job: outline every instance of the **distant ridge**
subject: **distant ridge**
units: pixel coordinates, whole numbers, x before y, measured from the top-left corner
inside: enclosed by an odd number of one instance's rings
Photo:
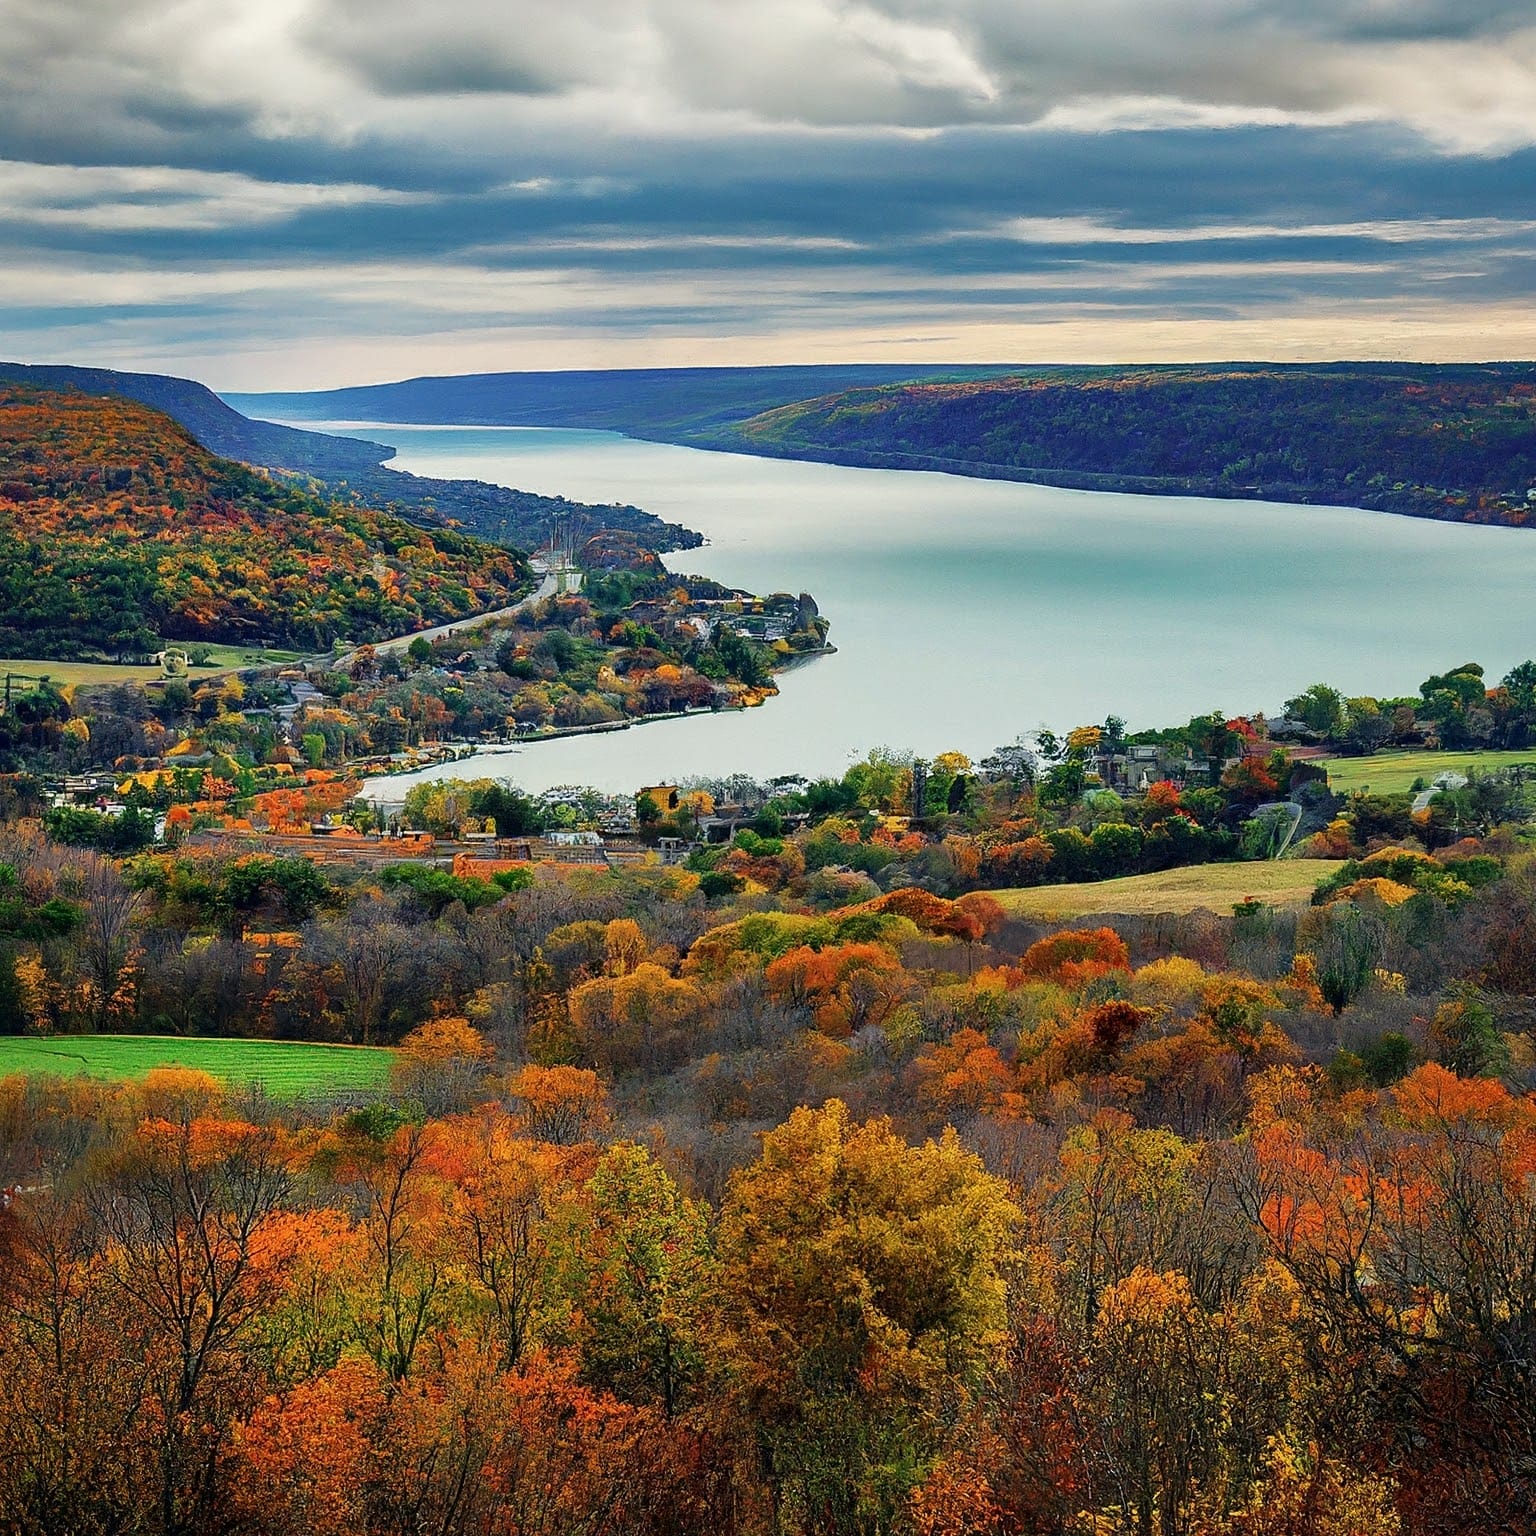
[[[161,410],[184,426],[210,452],[258,467],[313,474],[326,479],[346,470],[359,473],[374,469],[394,454],[393,447],[376,442],[309,431],[246,417],[201,383],[181,377],[87,367],[0,362],[0,380],[49,389],[75,388],[89,394],[122,396]]]
[[[913,381],[959,381],[993,377],[1013,371],[1001,366],[932,367],[878,364],[513,372],[421,377],[397,382],[315,392],[231,394],[226,398],[240,406],[304,420],[362,420],[398,423],[575,427],[619,431],[635,436],[682,442],[782,405],[839,391]]]
[[[1095,490],[1357,506],[1420,517],[1519,526],[1536,523],[1536,364],[1304,363],[1227,362],[1206,364],[921,368],[881,365],[480,374],[420,379],[312,394],[233,397],[296,418],[600,428],[688,446],[877,468],[933,471]]]

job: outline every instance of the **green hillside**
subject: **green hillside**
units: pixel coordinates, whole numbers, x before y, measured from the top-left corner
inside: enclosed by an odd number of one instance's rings
[[[0,1077],[16,1074],[28,1076],[92,1076],[115,1081],[137,1079],[158,1068],[177,1067],[203,1072],[231,1085],[262,1084],[271,1095],[284,1097],[338,1090],[383,1088],[396,1054],[389,1049],[259,1040],[104,1035],[100,1036],[0,1037]]]

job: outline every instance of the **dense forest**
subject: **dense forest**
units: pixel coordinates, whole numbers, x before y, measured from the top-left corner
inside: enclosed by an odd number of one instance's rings
[[[1335,503],[1454,520],[1522,524],[1536,512],[1526,493],[1536,489],[1536,367],[1511,364],[1482,366],[1168,367],[1133,370],[1042,370],[986,380],[906,384],[851,390],[774,409],[719,433],[720,446],[874,466],[928,469],[1103,489]]]
[[[217,640],[322,649],[335,638],[376,639],[503,606],[528,589],[530,574],[522,555],[445,529],[425,530],[384,514],[329,502],[208,452],[183,428],[158,411],[119,399],[0,385],[0,650],[19,656],[135,655],[156,651],[162,640]]]
[[[277,1101],[176,1069],[130,1084],[0,1079],[0,1178],[19,1187],[0,1214],[0,1524],[22,1531],[348,1536],[429,1529],[450,1536],[885,1536],[1513,1536],[1531,1529],[1536,1278],[1531,932],[1536,869],[1513,831],[1431,855],[1384,844],[1312,908],[1061,924],[1009,920],[994,899],[871,889],[845,869],[776,896],[755,882],[718,896],[687,869],[538,868],[496,885],[405,867],[346,878],[300,860],[157,852],[120,865],[17,826],[3,835],[8,1007],[45,1032],[76,1010],[104,1029],[147,1007],[157,1029],[399,1041],[394,1084],[383,1096]],[[1438,873],[1396,896],[1373,870],[1410,878]]]
[[[477,536],[518,548],[533,548],[547,542],[557,524],[562,535],[584,537],[609,528],[622,528],[662,551],[695,547],[702,541],[697,533],[628,505],[596,507],[559,496],[544,496],[479,481],[426,478],[386,467],[395,449],[382,443],[295,428],[246,417],[197,382],[168,376],[59,365],[29,365],[0,362],[0,380],[49,389],[77,389],[88,394],[123,396],[166,412],[215,454],[256,467],[287,473],[323,496],[355,502],[431,526],[454,525]]]

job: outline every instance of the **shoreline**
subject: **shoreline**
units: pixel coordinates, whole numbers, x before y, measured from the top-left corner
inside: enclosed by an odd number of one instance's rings
[[[763,442],[735,435],[664,436],[637,430],[617,433],[635,440],[757,458],[902,473],[934,473],[961,479],[1003,481],[1092,494],[1116,494],[1151,498],[1180,497],[1282,506],[1322,506],[1460,525],[1517,529],[1536,527],[1536,520],[1474,515],[1479,509],[1458,505],[1445,507],[1373,504],[1340,488],[1323,485],[1297,487],[1256,484],[1237,486],[1193,476],[1136,474],[1124,472],[1018,466],[894,450]]]
[[[1254,484],[1237,486],[1203,477],[1009,465],[888,449],[764,442],[737,433],[740,424],[668,431],[647,425],[597,426],[555,422],[356,420],[300,416],[283,423],[304,430],[328,433],[389,430],[538,431],[587,432],[660,445],[764,459],[906,473],[934,473],[961,479],[1010,482],[1092,494],[1107,493],[1151,498],[1186,497],[1217,501],[1252,502],[1270,506],[1329,507],[1459,525],[1519,529],[1536,527],[1536,517],[1525,520],[1480,516],[1466,507],[1413,506],[1369,501],[1352,488],[1322,483],[1303,486]],[[386,461],[380,466],[402,475],[413,473],[396,469]]]
[[[631,719],[563,727],[552,727],[537,734],[502,743],[464,743],[468,750],[415,766],[402,766],[369,773],[361,781],[356,798],[378,805],[403,804],[403,795],[398,799],[370,793],[371,787],[389,780],[410,777],[440,766],[472,761],[483,756],[513,753],[522,748],[571,737],[619,733],[654,723],[722,714],[742,714],[762,708],[777,694],[777,689],[756,703],[698,707],[647,715]],[[774,675],[793,670],[811,661],[837,653],[837,646],[828,645],[814,651],[802,653],[786,659],[774,669]]]

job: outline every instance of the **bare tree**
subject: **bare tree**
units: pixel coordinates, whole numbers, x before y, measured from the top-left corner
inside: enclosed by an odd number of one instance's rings
[[[112,862],[92,853],[82,859],[79,872],[80,898],[85,916],[79,937],[79,951],[90,985],[90,1020],[93,1030],[100,1031],[111,1023],[122,1006],[118,994],[133,953],[135,938],[135,920],[142,901],[141,894],[129,888]]]

